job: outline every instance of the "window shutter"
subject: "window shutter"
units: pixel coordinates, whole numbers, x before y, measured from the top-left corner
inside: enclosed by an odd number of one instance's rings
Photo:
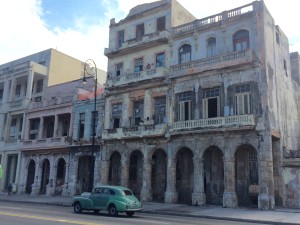
[[[217,97],[217,117],[220,117],[220,97]]]
[[[184,121],[184,102],[180,102],[179,105],[179,121]]]
[[[188,120],[191,120],[192,118],[192,109],[191,104],[192,106],[191,101],[188,101]]]
[[[203,114],[203,118],[206,119],[208,118],[208,106],[207,108],[208,104],[208,99],[203,99],[202,102]]]

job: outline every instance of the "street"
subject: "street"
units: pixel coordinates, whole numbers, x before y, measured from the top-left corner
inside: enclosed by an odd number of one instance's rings
[[[235,222],[233,221],[217,220],[188,217],[161,215],[155,214],[137,213],[132,218],[128,217],[124,214],[120,213],[118,217],[109,217],[105,211],[99,214],[95,214],[91,212],[84,212],[81,214],[75,214],[72,207],[66,207],[32,204],[8,202],[0,202],[0,225],[51,225],[56,224],[67,225],[71,224],[76,225],[144,225],[152,224],[171,225],[183,224],[196,225],[216,225],[220,224],[241,225],[249,225],[254,223]]]

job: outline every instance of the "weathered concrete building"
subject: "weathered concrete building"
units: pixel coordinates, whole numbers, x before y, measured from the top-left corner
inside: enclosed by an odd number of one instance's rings
[[[282,165],[283,149],[299,149],[299,128],[298,97],[295,93],[298,89],[297,79],[291,73],[288,39],[274,21],[263,1],[258,1],[202,19],[196,19],[175,0],[163,0],[156,2],[140,5],[132,9],[127,17],[117,23],[112,19],[110,25],[109,47],[104,51],[108,59],[108,75],[106,85],[105,116],[102,138],[103,142],[101,183],[129,186],[140,199],[169,202],[179,202],[197,205],[202,205],[206,203],[221,204],[225,207],[236,207],[242,205],[256,205],[261,209],[272,209],[277,205],[288,206],[289,197],[284,181],[284,173]],[[292,207],[299,207],[299,190],[293,189],[293,193],[296,198]]]
[[[61,83],[80,78],[82,74],[83,63],[78,60],[53,49],[50,49],[31,55],[0,65],[0,162],[4,171],[4,179],[0,180],[0,190],[6,189],[11,182],[16,192],[19,180],[19,168],[21,156],[19,150],[19,140],[24,139],[24,129],[25,119],[24,110],[27,108],[30,101],[41,101],[43,93],[45,87]]]

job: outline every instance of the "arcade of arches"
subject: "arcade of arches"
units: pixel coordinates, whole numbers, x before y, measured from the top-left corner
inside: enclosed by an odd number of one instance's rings
[[[267,196],[271,199],[279,196],[274,196],[274,187],[268,185],[274,176],[271,172],[268,177],[264,171],[272,171],[270,165],[263,161],[253,143],[239,144],[229,150],[221,140],[215,145],[205,146],[191,142],[187,142],[183,145],[179,142],[165,143],[160,146],[141,143],[132,145],[128,144],[126,148],[106,146],[93,157],[89,154],[84,152],[70,157],[65,156],[39,157],[28,157],[24,161],[24,168],[25,174],[22,192],[30,194],[61,195],[72,195],[81,193],[85,191],[90,191],[90,184],[96,185],[105,184],[126,186],[130,188],[138,198],[144,201],[152,201],[172,203],[180,203],[196,205],[211,204],[221,205],[225,207],[254,206],[260,207],[260,201]],[[93,166],[94,174],[89,173]],[[266,166],[260,171],[259,166]]]

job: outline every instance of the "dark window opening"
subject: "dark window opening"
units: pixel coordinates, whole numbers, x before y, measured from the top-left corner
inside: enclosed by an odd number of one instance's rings
[[[245,30],[241,30],[236,33],[235,33],[233,37],[233,41],[234,51],[240,51],[245,50],[249,48],[249,31]]]
[[[187,44],[184,44],[179,50],[179,64],[189,62],[191,61],[191,46]]]
[[[84,137],[84,133],[85,119],[85,113],[80,113],[79,128],[79,138],[83,138]]]
[[[139,72],[143,71],[143,58],[139,58],[135,60],[135,73],[139,73]]]
[[[136,26],[136,38],[137,40],[141,40],[144,35],[144,24],[140,24]]]
[[[123,71],[123,63],[120,63],[116,65],[116,76],[121,76]]]
[[[209,99],[208,100],[208,118],[211,118],[218,117],[218,99],[216,98],[211,98]]]
[[[166,96],[161,97],[155,98],[155,106],[154,123],[157,124],[161,124],[167,122],[165,121],[166,113]]]
[[[157,31],[161,31],[165,30],[165,25],[166,19],[165,21],[165,16],[158,18],[157,21]]]
[[[118,31],[118,48],[121,48],[124,42],[124,30],[120,30],[122,31]]]
[[[165,65],[165,53],[160,53],[156,55],[156,67],[164,67]]]

